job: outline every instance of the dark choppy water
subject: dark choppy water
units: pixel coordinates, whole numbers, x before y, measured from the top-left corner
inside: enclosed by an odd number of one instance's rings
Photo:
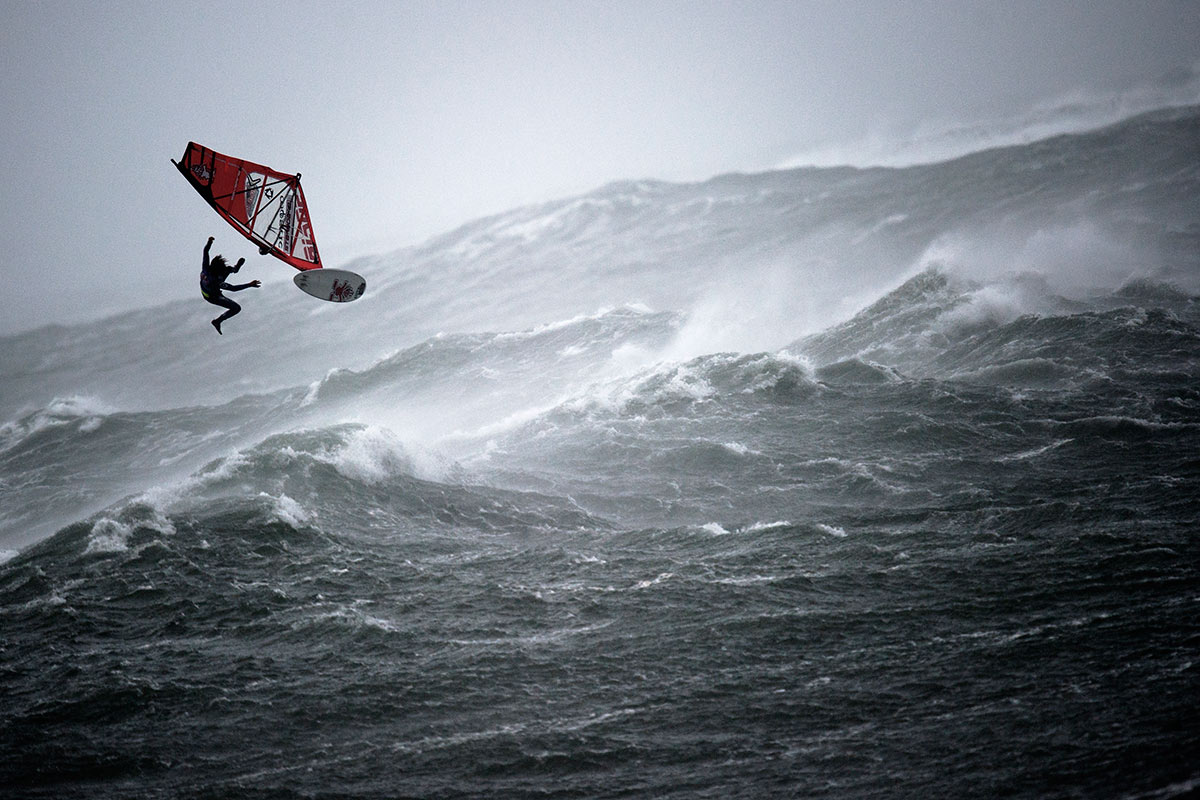
[[[934,267],[880,297],[851,319],[769,351],[713,351],[669,357],[696,317],[625,307],[511,334],[449,333],[403,348],[365,368],[204,406],[118,411],[99,398],[64,398],[18,414],[0,432],[0,500],[10,543],[38,527],[53,529],[0,564],[0,783],[7,797],[1176,797],[1200,787],[1200,536],[1200,302],[1180,285],[1144,279],[1067,298],[1025,274],[975,282]]]

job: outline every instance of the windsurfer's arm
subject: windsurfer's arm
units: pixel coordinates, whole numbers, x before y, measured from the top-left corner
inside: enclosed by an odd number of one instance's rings
[[[234,285],[226,283],[223,283],[221,288],[225,291],[240,291],[249,288],[256,288],[261,286],[261,282],[258,280],[254,280],[245,284]]]
[[[215,237],[210,236],[203,250],[203,269],[207,271],[210,265],[209,252]]]
[[[245,262],[245,258],[239,258],[239,259],[231,270],[231,272],[235,273],[239,271],[241,267]]]

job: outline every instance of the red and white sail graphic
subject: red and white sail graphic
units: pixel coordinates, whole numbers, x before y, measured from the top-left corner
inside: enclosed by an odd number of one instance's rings
[[[299,270],[310,270],[322,267],[298,173],[293,175],[277,171],[265,166],[219,153],[190,141],[182,159],[174,164],[206,201],[231,225],[259,247]]]

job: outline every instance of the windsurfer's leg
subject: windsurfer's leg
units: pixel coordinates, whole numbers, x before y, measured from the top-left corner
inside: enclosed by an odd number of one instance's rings
[[[228,319],[241,311],[240,305],[223,295],[213,295],[206,297],[208,302],[228,309],[225,313],[211,322],[218,333],[222,333],[221,328],[221,324]]]
[[[223,321],[228,319],[242,311],[240,305],[233,301],[227,298],[225,298],[227,302],[223,305],[229,310],[218,318]]]

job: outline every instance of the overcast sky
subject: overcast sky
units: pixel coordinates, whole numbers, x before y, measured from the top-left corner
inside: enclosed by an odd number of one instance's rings
[[[482,215],[581,192],[620,179],[702,180],[724,172],[761,170],[806,163],[900,163],[968,150],[983,131],[999,139],[1089,122],[1160,104],[1196,101],[1200,55],[1200,3],[1143,0],[879,2],[657,2],[653,0],[285,2],[0,2],[0,100],[1,333],[88,319],[177,297],[197,297],[200,250],[207,235],[217,235],[218,251],[251,257],[251,277],[284,280],[293,273],[283,262],[263,258],[209,209],[170,164],[190,140],[289,172],[300,171],[325,265],[418,242]]]

